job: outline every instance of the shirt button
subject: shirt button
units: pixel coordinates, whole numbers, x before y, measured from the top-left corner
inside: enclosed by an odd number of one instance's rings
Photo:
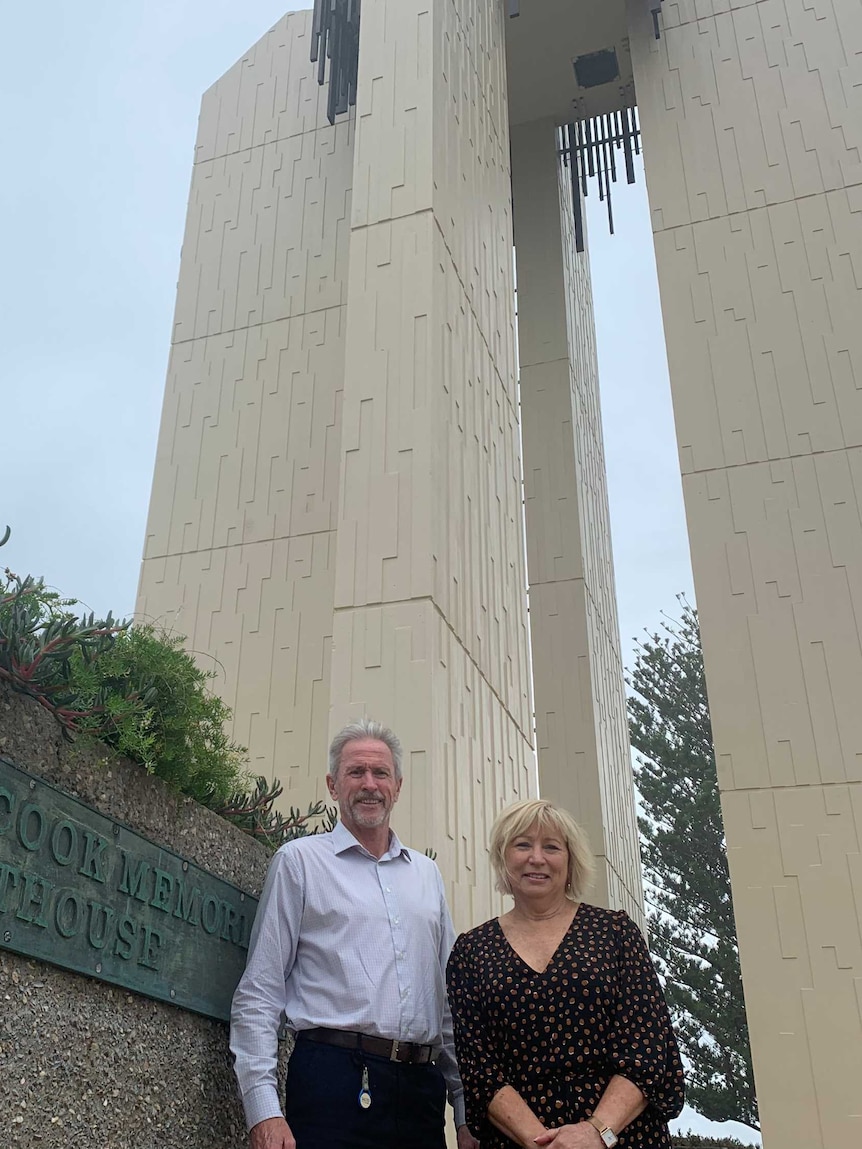
[[[393,923],[396,925],[400,924],[399,923],[399,917],[398,919],[397,917],[393,919]]]
[[[391,889],[390,887],[386,887],[384,892],[391,893]]]
[[[406,999],[409,995],[409,990],[406,989],[402,991],[402,999]]]

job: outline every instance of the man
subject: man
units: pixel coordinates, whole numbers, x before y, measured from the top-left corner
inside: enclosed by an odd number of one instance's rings
[[[429,858],[403,847],[388,823],[402,786],[402,749],[394,733],[366,719],[343,728],[330,745],[327,786],[341,813],[334,831],[282,845],[271,862],[251,937],[247,966],[233,999],[230,1042],[253,1149],[442,1149],[446,1090],[455,1110],[459,1149],[479,1149],[464,1122],[463,1090],[457,1070],[445,986],[445,966],[455,936],[438,868]],[[283,1016],[297,1036],[288,1071],[285,1116],[281,1114],[276,1083],[277,1034]]]

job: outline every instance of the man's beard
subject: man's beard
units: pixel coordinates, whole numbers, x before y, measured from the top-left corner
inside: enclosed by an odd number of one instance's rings
[[[376,799],[375,804],[363,805],[363,797],[369,797],[360,794],[351,802],[350,809],[353,819],[359,824],[367,828],[374,828],[381,825],[385,822],[389,812],[389,808],[384,799]]]

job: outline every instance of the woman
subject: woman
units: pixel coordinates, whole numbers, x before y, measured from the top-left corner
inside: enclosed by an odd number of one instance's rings
[[[680,1113],[684,1098],[682,1065],[660,986],[640,930],[623,911],[610,911],[579,901],[594,866],[583,832],[566,812],[541,799],[519,803],[500,814],[492,830],[490,851],[499,889],[515,898],[512,910],[459,937],[448,962],[448,982],[458,1058],[467,1102],[467,1121],[483,1149],[553,1145],[554,1149],[663,1149],[671,1144],[666,1122]]]

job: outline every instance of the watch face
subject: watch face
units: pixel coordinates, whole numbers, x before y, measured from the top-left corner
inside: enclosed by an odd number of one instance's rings
[[[607,1149],[613,1149],[618,1143],[618,1138],[614,1132],[611,1129],[607,1128],[601,1132],[602,1139]]]

